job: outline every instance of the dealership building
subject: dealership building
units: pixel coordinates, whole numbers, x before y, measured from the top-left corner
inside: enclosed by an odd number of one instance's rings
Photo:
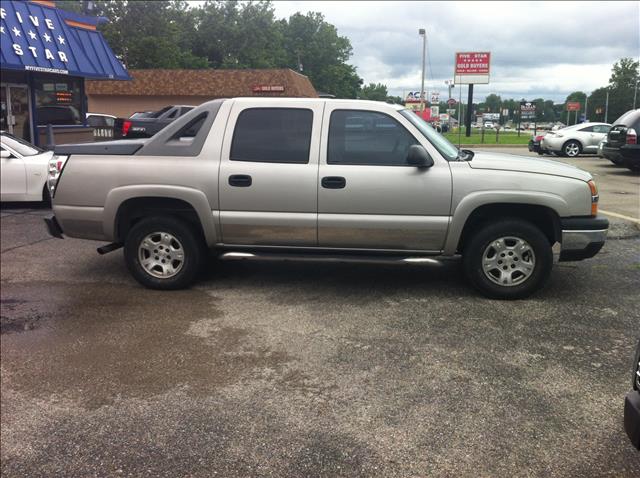
[[[86,97],[86,80],[130,80],[130,76],[123,65],[115,56],[97,27],[106,18],[81,15],[56,8],[55,2],[48,0],[32,0],[28,1],[2,0],[0,4],[1,25],[0,30],[0,95],[1,107],[0,128],[33,143],[42,145],[46,143],[47,125],[51,124],[54,130],[56,143],[93,140],[93,132],[86,124],[86,114],[88,107]]]
[[[133,70],[128,70],[133,80],[128,82],[114,81],[87,81],[86,89],[89,111],[95,113],[102,113],[127,118],[134,112],[158,110],[169,105],[198,105],[209,100],[221,98],[246,97],[318,97],[317,92],[307,77],[290,69],[203,69],[197,70],[171,69]]]

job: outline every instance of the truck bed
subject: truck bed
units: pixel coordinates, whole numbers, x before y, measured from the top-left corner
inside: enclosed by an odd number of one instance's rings
[[[148,139],[138,139],[136,140],[120,140],[103,142],[89,143],[56,145],[54,151],[56,155],[70,155],[74,154],[85,155],[133,155],[145,145]]]

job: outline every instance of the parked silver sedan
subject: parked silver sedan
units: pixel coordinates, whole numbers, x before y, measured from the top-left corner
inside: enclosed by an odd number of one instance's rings
[[[611,125],[606,123],[587,122],[571,126],[555,131],[548,132],[541,141],[541,149],[550,151],[564,156],[575,157],[582,153],[597,153],[599,143],[606,138],[607,134],[611,128]]]

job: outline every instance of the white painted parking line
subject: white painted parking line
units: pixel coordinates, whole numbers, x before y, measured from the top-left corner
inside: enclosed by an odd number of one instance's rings
[[[633,222],[637,224],[640,224],[640,219],[624,215],[617,213],[607,211],[600,209],[599,208],[599,213],[610,216],[622,219]]]

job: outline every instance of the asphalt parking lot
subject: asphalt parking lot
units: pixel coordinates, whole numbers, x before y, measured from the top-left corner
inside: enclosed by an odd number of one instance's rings
[[[457,261],[407,266],[281,262],[211,262],[210,270],[196,287],[186,291],[160,292],[143,289],[128,275],[120,251],[101,257],[95,252],[96,242],[48,238],[42,220],[49,210],[16,204],[2,207],[1,248],[1,470],[3,476],[399,476],[640,476],[640,454],[629,445],[622,424],[623,397],[631,385],[631,357],[640,332],[640,230],[634,221],[612,216],[612,237],[593,260],[557,265],[546,288],[529,300],[512,302],[485,300],[465,284]],[[601,189],[601,209],[640,220],[640,177],[594,157],[570,160],[593,173]]]

